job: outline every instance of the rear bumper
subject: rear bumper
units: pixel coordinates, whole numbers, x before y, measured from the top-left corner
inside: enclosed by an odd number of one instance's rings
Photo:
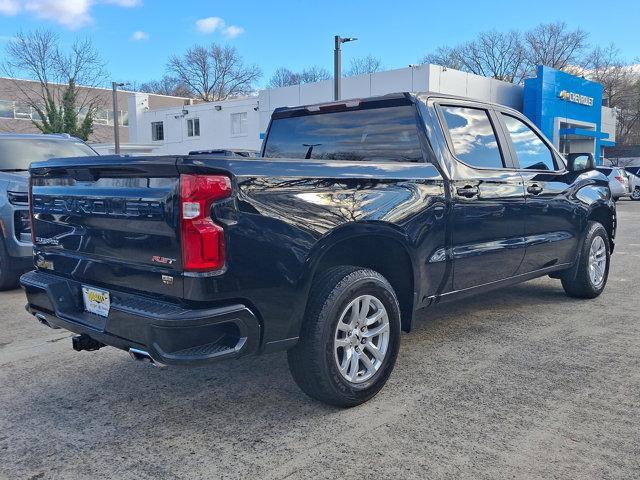
[[[107,318],[84,311],[82,296],[82,283],[39,271],[33,271],[21,276],[21,284],[26,292],[28,303],[26,308],[42,322],[54,328],[62,328],[78,334],[86,334],[101,343],[125,350],[133,349],[146,351],[156,362],[170,365],[207,363],[224,359],[233,358],[256,352],[260,342],[260,325],[256,316],[249,308],[240,304],[204,309],[189,309],[177,304],[160,301],[137,295],[110,290],[111,307]]]

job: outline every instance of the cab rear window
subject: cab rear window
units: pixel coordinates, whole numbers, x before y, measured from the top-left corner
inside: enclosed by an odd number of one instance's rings
[[[413,105],[400,106],[316,114],[277,119],[273,120],[266,140],[264,157],[312,159],[348,161],[388,161],[417,162],[422,160],[422,153],[418,135],[416,115]]]

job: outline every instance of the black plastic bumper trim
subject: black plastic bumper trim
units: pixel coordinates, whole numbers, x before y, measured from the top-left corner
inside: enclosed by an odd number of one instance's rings
[[[238,304],[212,308],[198,309],[186,308],[179,304],[161,301],[138,295],[109,290],[112,300],[108,318],[104,318],[84,311],[81,290],[84,283],[39,271],[33,271],[21,276],[21,284],[25,289],[28,301],[27,310],[40,318],[44,317],[49,325],[66,329],[75,333],[88,335],[97,341],[124,350],[132,348],[145,350],[157,362],[171,365],[207,363],[228,358],[233,358],[256,352],[260,343],[261,329],[256,315],[244,305]]]

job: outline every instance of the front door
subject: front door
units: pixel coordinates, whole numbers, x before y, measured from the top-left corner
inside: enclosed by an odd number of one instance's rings
[[[581,217],[575,214],[573,202],[569,198],[572,181],[575,176],[567,172],[562,161],[542,136],[523,118],[505,112],[499,114],[502,126],[511,148],[514,160],[519,168],[525,184],[526,206],[525,238],[526,254],[519,273],[528,273],[573,261],[577,248]]]
[[[455,157],[451,179],[452,193],[451,254],[454,266],[453,289],[458,291],[506,279],[516,274],[524,257],[524,187],[522,177],[512,166],[509,150],[505,148],[502,130],[495,128],[496,118],[492,110],[467,104],[443,105],[438,106],[451,152]]]

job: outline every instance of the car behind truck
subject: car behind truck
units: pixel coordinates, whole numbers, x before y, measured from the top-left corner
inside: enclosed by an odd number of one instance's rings
[[[189,365],[287,349],[290,369],[298,385],[313,398],[339,406],[355,406],[373,397],[387,381],[399,351],[401,330],[410,331],[417,310],[545,275],[560,279],[566,292],[573,297],[594,298],[605,288],[616,229],[616,214],[606,178],[594,169],[592,155],[573,155],[567,162],[531,123],[518,112],[504,107],[450,96],[423,94],[399,94],[274,111],[259,159],[201,155],[128,158],[104,157],[51,160],[31,166],[31,201],[36,270],[22,276],[30,312],[45,325],[75,331],[74,349],[93,350],[109,345],[128,351],[133,358],[158,364]]]

